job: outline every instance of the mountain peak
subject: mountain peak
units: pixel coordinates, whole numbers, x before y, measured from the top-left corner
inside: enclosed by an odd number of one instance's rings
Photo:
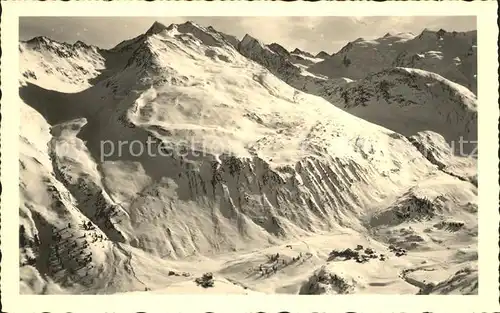
[[[245,34],[245,35],[241,41],[241,44],[245,45],[245,44],[253,42],[259,42],[260,44],[260,41],[248,34]]]
[[[272,43],[266,46],[268,47],[268,48],[275,52],[284,56],[290,56],[290,54],[287,49],[286,49],[282,46],[276,43]]]
[[[199,27],[199,26],[201,26],[196,23],[192,21],[189,20],[181,24],[178,25],[187,25]]]
[[[442,36],[446,33],[447,33],[444,29],[440,29],[437,33],[437,35]]]
[[[314,57],[318,58],[322,58],[324,59],[330,57],[330,56],[327,52],[323,51],[321,51]]]
[[[186,22],[179,24],[177,24],[177,29],[191,30],[195,29],[200,30],[204,32],[208,31],[207,30],[215,32],[217,31],[212,27],[210,27],[206,28],[192,21],[186,21]]]
[[[184,32],[189,31],[193,31],[191,30],[206,32],[204,33],[211,32],[218,32],[212,27],[210,27],[206,28],[192,21],[187,21],[183,23],[181,23],[176,25],[178,30],[184,30]]]
[[[44,44],[51,43],[53,40],[45,36],[36,36],[38,37],[34,37],[25,42],[29,43],[42,43]]]
[[[267,50],[269,53],[278,55],[278,53],[274,51],[267,47],[264,43],[248,34],[245,34],[245,35],[238,45],[238,49],[240,52],[245,51],[258,51]]]
[[[297,54],[301,54],[308,57],[315,57],[312,54],[306,51],[304,51],[298,48],[296,48],[290,53]]]
[[[80,40],[78,40],[73,44],[74,47],[78,47],[89,48],[93,46],[87,44],[84,42]]]
[[[148,30],[147,29],[146,35],[152,35],[157,34],[167,29],[167,26],[157,21],[156,20]]]
[[[437,31],[427,28],[426,27],[418,37],[419,38],[432,38],[433,36],[442,37],[447,33],[444,29],[440,29]]]

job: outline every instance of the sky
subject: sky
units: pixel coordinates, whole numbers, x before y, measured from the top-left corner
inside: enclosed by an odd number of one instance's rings
[[[156,20],[168,26],[173,23],[182,23],[189,20],[204,26],[211,26],[219,31],[236,36],[241,39],[246,33],[268,44],[274,42],[278,43],[291,51],[296,48],[313,53],[317,53],[322,50],[330,54],[336,52],[349,42],[361,37],[367,39],[371,39],[381,37],[387,33],[411,32],[417,35],[427,28],[433,30],[443,29],[447,31],[467,31],[476,29],[476,16],[415,16],[339,17],[306,16],[302,17],[292,16],[256,17],[198,17],[24,17],[20,18],[19,32],[20,40],[27,40],[37,36],[45,36],[58,41],[72,43],[78,40],[103,48],[110,48],[122,41],[143,34]]]

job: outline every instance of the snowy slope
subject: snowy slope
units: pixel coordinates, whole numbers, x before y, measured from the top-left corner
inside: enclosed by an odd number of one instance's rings
[[[86,74],[78,72],[73,83],[55,75],[51,88],[32,78],[20,86],[22,120],[27,122],[21,133],[21,209],[24,244],[21,250],[22,293],[108,293],[152,290],[156,292],[281,293],[300,293],[317,269],[330,262],[328,253],[333,249],[353,248],[358,243],[383,251],[394,240],[409,239],[400,234],[387,234],[395,227],[422,232],[428,228],[435,229],[432,235],[423,235],[419,245],[408,246],[408,256],[367,263],[340,262],[350,273],[364,280],[353,290],[362,293],[416,293],[423,288],[400,277],[402,271],[419,266],[422,259],[431,256],[436,270],[446,274],[438,282],[445,284],[452,272],[476,262],[477,221],[451,234],[441,227],[452,217],[474,222],[477,186],[446,173],[422,152],[415,140],[352,115],[320,97],[295,89],[289,85],[303,70],[276,57],[276,52],[248,36],[238,43],[213,29],[188,22],[183,24],[166,26],[156,22],[146,33],[94,56],[107,66],[103,77],[88,82]],[[420,201],[429,197],[433,214],[395,220],[381,218]],[[215,289],[204,289],[193,282],[205,272],[214,272]],[[247,58],[242,51],[259,56],[265,50],[267,68]],[[468,248],[472,256],[467,259],[449,256],[455,248]],[[149,145],[141,155],[131,148],[132,142]],[[38,56],[33,62],[49,64],[54,60],[51,55]],[[81,86],[79,92],[67,93],[67,83]],[[320,81],[319,77],[301,75],[304,83]],[[21,68],[30,68],[29,58],[23,58]],[[53,233],[60,233],[63,237],[53,240]],[[271,256],[277,252],[281,257],[273,261]],[[424,143],[433,146],[439,138]],[[444,292],[437,286],[432,292]]]
[[[477,158],[478,152],[475,147],[471,149],[465,144],[461,145],[460,142],[455,142],[456,146],[452,147],[440,134],[430,131],[424,131],[410,137],[409,139],[420,152],[432,163],[438,166],[443,171],[464,181],[468,181],[477,186]]]
[[[31,81],[44,88],[60,90],[62,88],[70,92],[77,91],[91,86],[89,80],[99,75],[100,71],[105,68],[104,59],[97,47],[87,45],[79,40],[75,44],[60,43],[43,36],[41,37],[36,37],[28,41],[19,43],[21,80]]]
[[[374,72],[375,68],[363,69],[364,75],[355,81],[344,78],[330,78],[314,75],[298,65],[293,63],[293,54],[287,54],[283,47],[276,44],[266,46],[257,40],[247,35],[241,42],[238,48],[240,53],[265,67],[278,77],[293,87],[308,93],[320,96],[334,105],[354,115],[407,136],[415,135],[421,131],[431,130],[443,135],[448,143],[464,140],[468,142],[466,151],[471,148],[471,141],[477,142],[477,97],[465,87],[451,81],[433,72],[409,68],[393,67]],[[363,66],[370,66],[372,58],[362,54]],[[385,35],[384,40],[394,40],[395,36]],[[398,38],[405,42],[404,35],[400,34]],[[377,70],[384,67],[377,63]],[[372,53],[364,48],[363,53]],[[386,57],[391,54],[381,54]],[[409,118],[412,122],[408,123]]]
[[[459,149],[459,140],[465,141],[463,154],[471,152],[477,141],[477,97],[466,88],[450,81],[434,73],[417,69],[401,68],[393,68],[372,74],[359,81],[337,88],[337,92],[329,96],[330,101],[340,104],[350,113],[369,121],[389,128],[406,136],[416,135],[420,131],[433,131],[442,135],[448,144],[454,144],[455,149]],[[336,100],[339,95],[342,100]]]
[[[242,55],[263,66],[276,76],[291,86],[299,90],[312,94],[322,96],[328,98],[324,95],[329,95],[335,91],[335,87],[342,86],[353,81],[349,79],[343,78],[330,79],[327,77],[313,74],[309,72],[299,63],[295,63],[298,56],[302,59],[311,58],[287,52],[284,48],[276,44],[272,44],[267,46],[257,39],[247,34],[242,40],[238,46],[238,50]],[[318,61],[316,58],[314,62]]]
[[[477,36],[477,31],[463,32],[447,32],[443,30],[433,31],[425,29],[419,36],[411,33],[404,33],[393,35],[388,33],[384,37],[372,40],[366,40],[361,38],[349,43],[330,58],[310,66],[307,71],[331,77],[346,77],[356,80],[364,77],[368,74],[394,67],[410,67],[433,72],[466,87],[476,94],[477,84],[476,78],[477,70],[476,40]]]

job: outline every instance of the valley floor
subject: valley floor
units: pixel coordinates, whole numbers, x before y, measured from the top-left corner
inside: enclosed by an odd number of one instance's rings
[[[147,292],[162,294],[248,294],[256,293],[271,294],[332,294],[347,293],[370,294],[427,294],[431,293],[462,294],[477,294],[477,246],[473,243],[451,244],[439,250],[423,248],[398,256],[385,244],[347,229],[342,231],[308,237],[259,250],[247,251],[238,251],[209,258],[197,255],[180,260],[160,259],[141,250],[122,244],[115,244],[113,251],[118,250],[128,255],[127,259],[116,257],[114,263],[104,264],[100,272],[107,274],[99,278],[99,283],[88,287],[70,287],[59,292],[75,294],[108,294],[114,290],[119,293],[128,292],[136,293]],[[375,256],[364,263],[351,259],[329,257],[331,250],[342,251],[349,248],[355,251],[358,245],[372,249]],[[213,273],[213,287],[204,288],[197,284],[194,280],[208,272]]]

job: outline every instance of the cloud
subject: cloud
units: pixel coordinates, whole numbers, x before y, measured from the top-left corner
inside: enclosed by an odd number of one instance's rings
[[[437,30],[441,28],[451,31],[463,31],[476,29],[476,18],[472,16],[417,16],[355,17],[332,17],[312,16],[296,17],[279,16],[275,17],[123,17],[20,17],[20,39],[25,40],[36,36],[43,35],[61,41],[72,42],[76,41],[76,34],[80,33],[80,40],[105,48],[110,48],[125,39],[129,39],[145,32],[155,20],[159,21],[165,24],[180,23],[191,20],[205,26],[212,26],[218,30],[242,38],[246,33],[266,43],[277,42],[289,49],[299,48],[314,53],[324,50],[330,53],[337,51],[349,42],[361,37],[368,39],[380,37],[386,33],[411,32],[418,34],[425,28]]]

